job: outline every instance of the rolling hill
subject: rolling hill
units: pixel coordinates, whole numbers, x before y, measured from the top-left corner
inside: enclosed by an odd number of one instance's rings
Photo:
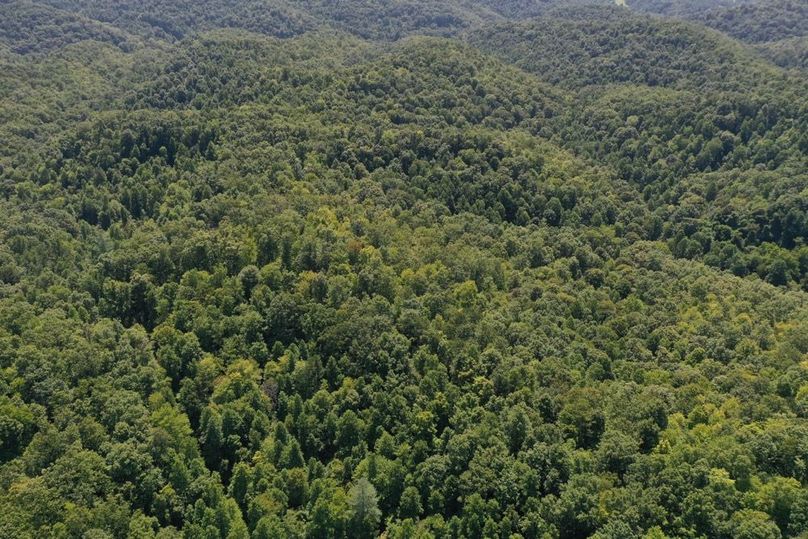
[[[534,1],[184,1],[19,0],[0,2],[0,431],[0,536],[20,538],[496,538],[668,537],[781,538],[808,534],[808,428],[808,95],[804,71],[772,63],[760,49],[800,38],[796,23],[758,23],[771,7],[706,3],[629,2],[629,8]],[[763,38],[735,39],[732,22],[740,17]]]

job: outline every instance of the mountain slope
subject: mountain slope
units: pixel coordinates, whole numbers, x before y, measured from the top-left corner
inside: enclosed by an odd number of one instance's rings
[[[613,8],[587,8],[575,10],[556,10],[550,15],[522,23],[506,23],[469,33],[469,42],[487,51],[496,54],[550,82],[572,87],[625,82],[655,86],[712,88],[731,85],[740,79],[740,84],[754,84],[748,77],[757,77],[758,82],[778,74],[761,62],[756,63],[752,55],[736,42],[691,23],[673,21],[633,14],[625,9]]]
[[[48,0],[76,13],[35,6],[0,22],[0,218],[0,536],[172,539],[368,538],[800,537],[806,534],[808,426],[808,119],[804,75],[768,64],[745,45],[703,26],[616,9],[557,9],[538,2],[246,2],[110,2]],[[528,13],[542,17],[517,23],[504,19]]]
[[[0,3],[0,17],[4,21],[0,28],[0,41],[6,44],[15,53],[22,54],[47,51],[63,47],[69,44],[85,40],[92,40],[111,43],[121,47],[132,46],[127,42],[131,37],[116,28],[79,16],[45,6],[23,1]]]
[[[143,3],[125,1],[112,3],[96,0],[46,0],[51,5],[115,25],[126,30],[151,35],[170,40],[182,38],[190,33],[218,28],[238,28],[278,37],[288,37],[316,27],[329,27],[344,30],[366,38],[377,39],[395,39],[413,33],[427,33],[446,34],[481,22],[481,17],[495,17],[494,13],[471,3],[462,4],[453,2],[437,3],[426,0],[396,0],[392,2],[375,0],[352,0],[348,2],[331,2],[320,0],[289,2],[285,0],[253,0],[238,3],[227,0],[206,0],[202,2],[153,0]]]
[[[794,0],[774,0],[769,2],[758,2],[711,10],[705,13],[700,18],[703,23],[745,42],[755,43],[775,41],[792,37],[801,37],[808,36],[808,7],[805,3]]]
[[[83,16],[109,24],[130,32],[172,41],[183,37],[191,33],[219,28],[238,28],[275,36],[286,37],[299,34],[315,26],[315,20],[282,1],[268,0],[249,0],[237,3],[226,0],[179,1],[149,0],[142,2],[91,0],[46,0],[42,3],[70,12],[79,13]]]

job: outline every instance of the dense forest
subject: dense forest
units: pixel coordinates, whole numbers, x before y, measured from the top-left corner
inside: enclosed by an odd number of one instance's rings
[[[801,0],[607,0],[142,0],[0,0],[0,538],[153,539],[387,538],[392,539],[686,538],[767,539],[808,537],[808,14]]]

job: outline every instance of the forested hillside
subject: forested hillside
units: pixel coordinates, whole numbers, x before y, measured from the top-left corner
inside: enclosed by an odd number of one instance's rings
[[[800,11],[801,3],[633,2],[476,1],[203,1],[0,0],[0,472],[0,538],[470,538],[782,538],[808,535],[808,82],[798,53],[773,61],[774,43],[800,43],[803,22],[769,15],[775,9]]]
[[[801,0],[769,0],[765,1],[735,0],[629,0],[629,5],[638,10],[652,13],[663,14],[696,21],[707,26],[721,31],[743,42],[755,44],[758,51],[776,64],[785,67],[798,67],[803,69],[808,67],[808,4]]]
[[[741,3],[708,10],[698,15],[696,19],[711,27],[722,31],[744,42],[755,44],[757,50],[773,62],[784,67],[808,68],[808,6],[805,2],[789,0],[773,0],[769,2]]]

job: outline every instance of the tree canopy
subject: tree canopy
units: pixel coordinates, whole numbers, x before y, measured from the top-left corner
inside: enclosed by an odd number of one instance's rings
[[[800,9],[799,3],[660,2],[596,3],[539,1],[180,1],[0,1],[0,448],[0,536],[24,538],[355,538],[803,537],[808,531],[808,82],[799,62],[772,60],[773,43],[806,37],[798,21],[787,24],[770,11]],[[736,18],[757,31],[737,40]]]

